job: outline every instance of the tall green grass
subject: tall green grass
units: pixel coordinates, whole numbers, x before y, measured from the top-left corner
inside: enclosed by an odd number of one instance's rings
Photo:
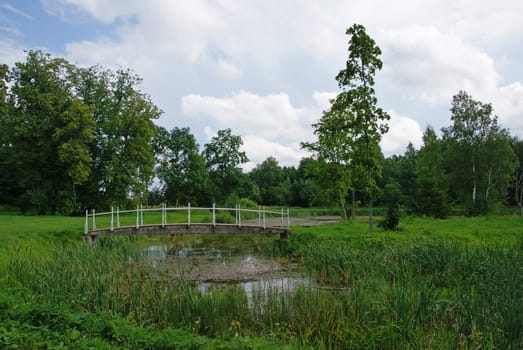
[[[519,238],[514,244],[483,244],[478,246],[460,242],[437,241],[429,240],[399,244],[366,244],[355,247],[351,241],[335,240],[309,241],[301,256],[311,275],[323,285],[329,285],[351,291],[355,297],[354,311],[360,315],[371,315],[373,322],[380,319],[388,321],[378,326],[386,330],[393,345],[419,347],[427,341],[426,336],[433,333],[444,339],[444,346],[455,348],[521,348],[523,344],[523,254],[523,238]],[[360,324],[365,324],[362,319],[355,319]]]
[[[315,288],[302,287],[285,293],[257,291],[250,302],[241,288],[233,286],[213,290],[209,293],[200,293],[186,281],[163,274],[148,264],[126,239],[104,239],[96,246],[55,247],[52,258],[42,263],[21,251],[9,264],[9,283],[14,289],[33,295],[39,303],[57,305],[68,304],[75,308],[101,313],[106,311],[144,326],[185,328],[201,335],[217,337],[230,336],[265,336],[298,346],[310,346],[316,348],[375,348],[386,349],[409,348],[492,348],[517,349],[523,344],[523,239],[513,244],[475,246],[460,242],[427,241],[388,245],[373,243],[354,247],[350,240],[323,240],[309,238],[302,244],[300,256],[309,272],[320,284]]]
[[[32,331],[43,333],[42,337],[56,337],[61,331],[46,335],[47,330],[71,323],[60,318],[61,311],[74,316],[86,312],[105,326],[93,336],[100,337],[100,343],[127,348],[157,347],[165,341],[175,345],[174,339],[155,333],[157,338],[139,343],[138,339],[155,330],[183,329],[190,334],[228,340],[243,339],[248,342],[236,348],[253,348],[259,337],[265,338],[265,348],[289,344],[301,348],[334,349],[523,349],[523,227],[518,217],[486,217],[437,220],[410,218],[401,221],[399,232],[390,233],[381,231],[369,235],[365,221],[356,221],[322,227],[294,228],[290,240],[277,242],[274,247],[281,254],[300,263],[318,284],[282,293],[276,290],[256,291],[250,300],[238,286],[228,286],[201,293],[182,277],[154,268],[143,256],[142,242],[123,237],[105,237],[92,246],[62,238],[65,234],[46,235],[43,231],[23,234],[27,240],[19,240],[5,249],[3,293],[22,297],[24,302],[0,303],[0,313],[5,320],[0,325],[0,342]],[[39,324],[18,315],[21,303],[29,303]],[[19,233],[3,232],[0,239],[12,243]],[[89,340],[78,337],[78,342],[92,346]],[[115,323],[102,321],[107,318],[119,320]],[[80,240],[82,231],[72,233]],[[64,311],[64,305],[72,311]]]

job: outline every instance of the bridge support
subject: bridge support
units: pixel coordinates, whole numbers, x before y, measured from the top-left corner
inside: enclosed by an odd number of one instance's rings
[[[92,235],[89,234],[85,235],[84,236],[84,241],[86,242],[90,245],[94,245],[96,241],[97,236],[96,235]]]

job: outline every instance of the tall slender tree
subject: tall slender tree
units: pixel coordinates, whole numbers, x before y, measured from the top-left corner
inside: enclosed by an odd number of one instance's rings
[[[320,158],[329,163],[339,164],[343,170],[341,176],[350,180],[339,181],[340,191],[347,191],[354,186],[349,177],[355,178],[353,170],[361,167],[365,173],[365,182],[363,186],[368,206],[369,220],[369,230],[373,233],[373,204],[377,188],[376,179],[380,172],[380,164],[378,155],[379,143],[382,134],[388,131],[386,121],[390,118],[388,114],[377,106],[374,87],[375,83],[374,77],[377,71],[382,68],[381,51],[375,42],[366,32],[365,27],[359,24],[355,24],[346,30],[346,34],[350,37],[348,44],[348,56],[345,67],[335,76],[339,86],[342,90],[332,102],[329,111],[325,112],[319,122],[313,125],[318,141],[314,143],[305,143],[301,146],[312,151]],[[340,195],[340,199],[345,195]]]

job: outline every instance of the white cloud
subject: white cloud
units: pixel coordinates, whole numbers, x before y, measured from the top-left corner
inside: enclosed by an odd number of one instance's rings
[[[99,64],[106,68],[129,67],[143,77],[145,90],[166,113],[159,122],[165,126],[189,126],[201,139],[227,126],[244,137],[255,135],[276,147],[283,156],[291,148],[300,153],[298,142],[312,139],[312,125],[329,106],[329,99],[336,96],[334,75],[342,68],[347,55],[347,39],[344,30],[355,22],[364,24],[383,52],[384,70],[379,73],[376,88],[382,109],[394,110],[390,133],[384,136],[382,145],[386,154],[404,151],[409,138],[415,144],[422,139],[419,125],[432,124],[437,128],[449,123],[451,97],[460,90],[465,90],[478,100],[492,103],[503,125],[512,129],[514,134],[523,136],[523,96],[520,64],[523,47],[523,2],[519,0],[492,2],[472,0],[334,0],[327,2],[320,0],[301,2],[282,0],[249,1],[93,0],[42,0],[48,11],[60,17],[61,22],[72,22],[79,16],[90,16],[111,30],[106,32],[95,27],[89,40],[66,43],[66,54],[71,61],[84,65]],[[6,43],[0,40],[0,56],[11,55]]]
[[[249,171],[257,165],[262,163],[266,159],[271,156],[275,157],[280,166],[290,166],[292,165],[297,166],[302,158],[308,156],[307,151],[301,150],[298,144],[283,145],[283,144],[277,142],[271,141],[257,135],[247,135],[242,138],[244,143],[242,150],[245,151],[250,161],[243,166],[244,170]]]
[[[452,96],[461,90],[467,91],[473,95],[482,96],[487,96],[491,89],[498,84],[500,77],[496,70],[493,59],[488,55],[477,48],[466,43],[456,35],[450,32],[443,32],[437,28],[416,25],[399,30],[391,31],[384,35],[384,58],[388,63],[384,68],[385,78],[393,82],[400,92],[411,94],[410,99],[420,99],[430,104],[448,104]]]
[[[267,139],[279,140],[283,142],[290,142],[310,137],[312,122],[319,117],[319,110],[294,107],[291,103],[288,95],[283,93],[262,96],[257,94],[242,91],[225,98],[221,98],[192,94],[182,97],[182,112],[188,116],[199,119],[218,129],[229,128],[236,132],[244,135],[249,134],[256,134]]]
[[[0,3],[0,7],[14,14],[26,18],[24,19],[32,20],[34,19],[31,15],[19,9],[8,3],[2,3],[1,5]]]
[[[499,88],[497,95],[493,104],[495,110],[495,114],[499,115],[499,120],[503,127],[508,128],[513,131],[514,135],[523,140],[523,84],[520,82],[516,82],[506,86]]]
[[[339,93],[335,92],[324,92],[315,91],[312,96],[314,101],[315,101],[322,110],[325,111],[329,109],[331,105],[330,101],[334,99],[337,95]]]
[[[422,139],[423,133],[417,121],[409,117],[404,116],[394,111],[388,111],[391,117],[388,123],[389,127],[389,132],[382,136],[380,145],[385,156],[389,156],[393,154],[403,154],[410,141],[418,150],[423,143]]]
[[[228,97],[220,98],[193,94],[182,97],[182,112],[193,119],[197,119],[206,124],[204,131],[208,139],[213,136],[218,129],[231,128],[234,134],[241,135],[244,142],[243,149],[251,161],[243,167],[248,170],[264,161],[268,156],[274,156],[281,165],[297,165],[302,157],[307,155],[306,151],[301,150],[299,144],[303,141],[309,141],[313,138],[311,124],[321,117],[322,104],[332,93],[314,93],[314,98],[319,104],[308,109],[293,106],[288,95],[282,93],[263,96],[248,92],[242,91]]]
[[[239,78],[242,74],[241,70],[233,64],[223,59],[219,59],[216,64],[218,72],[220,73],[220,75],[228,79],[232,79]]]
[[[10,40],[5,38],[4,39],[0,38],[0,63],[5,64],[11,67],[14,66],[14,62],[19,62],[24,60],[26,55],[24,52],[24,49],[17,44]]]

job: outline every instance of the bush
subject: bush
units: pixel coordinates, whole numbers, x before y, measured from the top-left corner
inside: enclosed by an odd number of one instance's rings
[[[400,210],[401,196],[401,190],[399,184],[395,183],[390,183],[385,186],[384,196],[384,200],[387,207],[386,214],[384,220],[379,223],[379,226],[386,230],[397,230],[401,214]]]

